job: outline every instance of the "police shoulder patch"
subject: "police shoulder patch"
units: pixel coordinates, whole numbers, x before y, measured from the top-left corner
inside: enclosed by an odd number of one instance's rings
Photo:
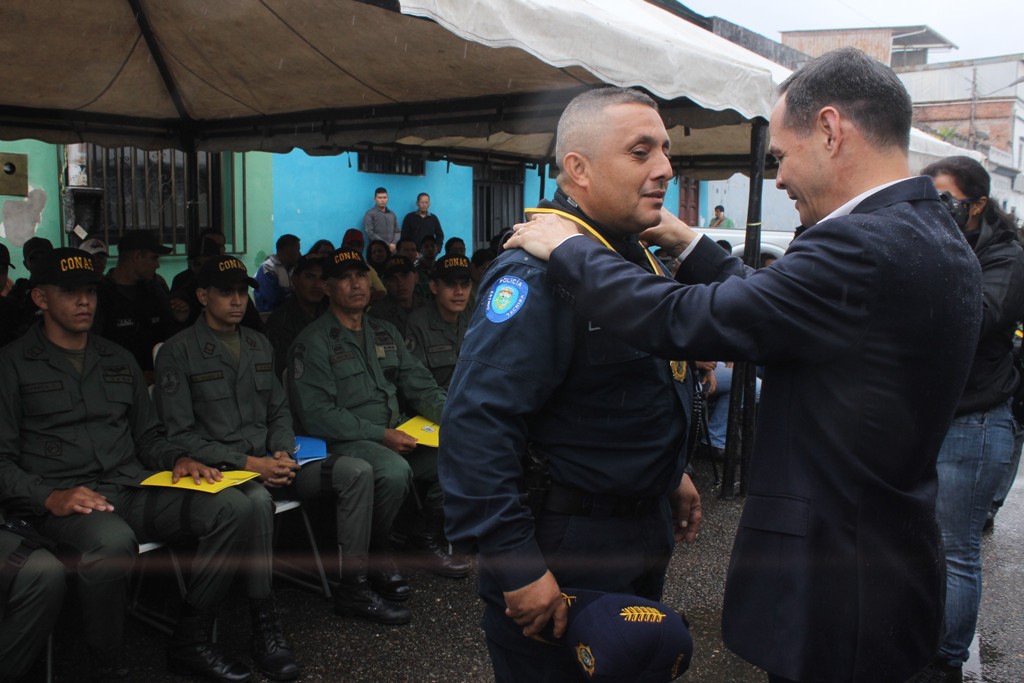
[[[165,370],[161,375],[159,379],[160,388],[163,394],[167,396],[172,396],[176,394],[180,387],[181,381],[179,376],[176,370]]]
[[[494,285],[488,295],[488,301],[486,309],[486,318],[495,323],[503,323],[515,316],[523,307],[527,299],[529,288],[528,284],[520,278],[512,276],[502,276]]]

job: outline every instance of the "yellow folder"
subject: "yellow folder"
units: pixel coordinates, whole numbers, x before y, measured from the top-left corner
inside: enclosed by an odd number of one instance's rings
[[[203,478],[198,486],[190,476],[183,477],[176,483],[172,484],[172,471],[161,471],[140,482],[142,486],[157,486],[198,491],[209,493],[216,493],[229,487],[238,485],[258,477],[259,473],[246,471],[222,471],[222,479],[211,484]]]
[[[439,437],[440,427],[438,423],[432,422],[421,416],[416,416],[397,427],[398,430],[410,435],[417,439],[419,444],[435,448],[439,447]]]

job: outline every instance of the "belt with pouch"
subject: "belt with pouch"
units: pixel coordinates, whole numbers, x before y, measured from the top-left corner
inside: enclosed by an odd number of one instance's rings
[[[597,517],[639,517],[651,512],[660,504],[665,496],[619,496],[608,494],[593,494],[577,488],[551,481],[544,500],[543,511],[550,513],[574,516]]]

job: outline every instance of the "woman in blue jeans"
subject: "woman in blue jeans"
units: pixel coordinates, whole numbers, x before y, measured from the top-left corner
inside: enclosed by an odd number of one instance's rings
[[[990,179],[984,168],[971,158],[961,156],[945,158],[926,167],[921,173],[931,176],[955,220],[980,261],[984,286],[984,310],[978,345],[964,392],[957,407],[957,414],[945,438],[937,459],[938,481],[936,515],[942,534],[946,559],[947,581],[944,636],[936,660],[914,680],[932,683],[949,683],[962,681],[961,668],[974,635],[981,597],[981,532],[996,491],[1011,462],[1014,442],[1014,425],[1009,402],[1020,380],[1012,364],[1012,338],[1018,321],[1024,314],[1024,250],[1017,241],[1014,223],[989,199]],[[957,296],[955,284],[951,291],[936,296]]]

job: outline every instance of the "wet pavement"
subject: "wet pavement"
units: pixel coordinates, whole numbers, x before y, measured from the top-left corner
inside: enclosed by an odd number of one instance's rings
[[[414,618],[410,625],[389,627],[333,616],[330,601],[317,594],[280,582],[274,590],[285,628],[303,668],[302,682],[472,682],[493,680],[478,620],[481,609],[472,580],[441,579],[420,571],[411,576],[416,593],[409,603]],[[700,468],[698,484],[704,498],[705,524],[698,543],[677,549],[670,567],[664,601],[688,614],[696,648],[691,669],[681,680],[699,683],[763,683],[766,676],[728,651],[720,639],[720,615],[725,572],[743,498],[722,499],[710,487],[710,477]],[[1020,584],[1024,576],[1024,476],[1019,476],[993,531],[984,537],[984,593],[977,638],[963,680],[972,682],[1019,683],[1024,680],[1024,596]],[[180,682],[188,679],[167,673],[164,664],[164,636],[130,618],[126,635],[135,682]],[[66,609],[56,635],[55,681],[85,681],[87,654],[75,624],[75,608]],[[224,610],[219,623],[220,639],[230,650],[247,655],[249,626],[243,599]],[[174,595],[173,583],[147,585],[147,597]],[[256,674],[254,681],[267,680]]]

